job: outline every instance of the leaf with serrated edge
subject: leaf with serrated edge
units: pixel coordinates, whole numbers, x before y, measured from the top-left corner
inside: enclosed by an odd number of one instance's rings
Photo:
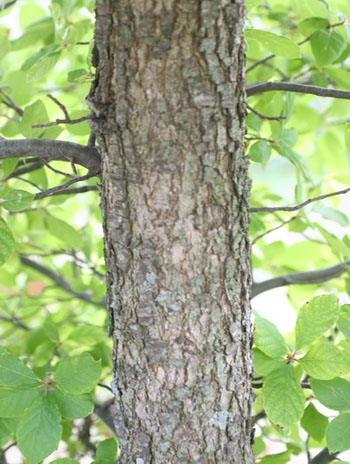
[[[350,414],[348,413],[346,414],[342,414],[337,417],[329,424],[327,432],[327,445],[330,451],[334,452],[337,451],[345,451],[350,449]]]
[[[52,398],[47,395],[43,399],[30,409],[26,413],[19,423],[17,428],[16,435],[18,447],[24,456],[34,464],[39,462],[57,449],[61,437],[62,429],[60,424],[61,418],[57,407]]]
[[[344,379],[338,377],[330,380],[320,380],[311,378],[310,382],[312,390],[318,401],[328,408],[336,410],[346,410],[350,409],[350,382]]]
[[[329,329],[334,325],[337,320],[339,311],[338,301],[336,295],[322,295],[315,297],[303,305],[298,314],[295,331],[296,335],[296,350],[300,349],[310,344],[319,338]]]
[[[56,402],[62,416],[68,419],[74,419],[83,418],[93,412],[94,406],[94,402],[89,394],[78,395],[74,395],[62,392],[57,388],[55,388],[52,394],[52,396]]]
[[[247,29],[245,33],[246,38],[250,38],[259,41],[262,45],[265,48],[272,53],[279,56],[283,56],[287,58],[300,58],[300,50],[297,44],[296,44],[286,37],[263,30],[255,29]]]
[[[300,364],[307,374],[316,379],[325,380],[329,380],[346,374],[350,372],[350,364],[342,352],[333,345],[328,342],[322,342],[311,346],[309,350],[303,358],[299,359]]]
[[[254,311],[255,321],[255,345],[262,351],[267,355],[272,358],[280,358],[284,356],[287,352],[286,342],[280,333],[275,325],[269,321],[261,317]]]
[[[74,357],[64,357],[60,362],[54,374],[56,381],[61,389],[67,393],[78,394],[86,393],[92,390],[96,385],[101,375],[101,370],[100,361],[95,361],[89,353],[83,353],[82,355]]]
[[[26,366],[13,354],[9,352],[4,348],[0,346],[0,386],[10,386],[31,384],[36,386],[38,380],[32,370]]]
[[[267,415],[273,423],[281,427],[287,427],[301,418],[303,414],[305,400],[305,396],[299,383],[295,377],[294,369],[290,364],[275,370],[265,377],[262,392],[264,407]]]

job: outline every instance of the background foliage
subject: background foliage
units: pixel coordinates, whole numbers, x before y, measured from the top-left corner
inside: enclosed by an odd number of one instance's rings
[[[89,179],[82,185],[47,196],[48,190],[87,172],[62,162],[51,162],[49,167],[39,159],[31,157],[25,160],[6,159],[1,164],[0,280],[1,290],[0,321],[0,443],[3,461],[12,464],[13,455],[27,464],[41,462],[61,444],[59,459],[53,453],[44,463],[106,463],[115,461],[117,450],[112,431],[92,411],[111,397],[108,387],[111,378],[110,343],[106,335],[107,326],[101,220],[96,189],[97,177]],[[256,434],[255,451],[260,463],[326,462],[346,456],[339,453],[350,448],[350,278],[347,270],[350,248],[347,196],[335,195],[289,211],[255,211],[251,213],[252,262],[257,282],[303,270],[305,285],[289,285],[285,298],[277,299],[275,290],[252,299],[255,310],[255,410]],[[252,96],[248,90],[257,82],[286,82],[330,88],[350,90],[348,75],[350,40],[347,18],[350,8],[347,0],[247,0],[247,87],[248,93],[247,144],[253,182],[251,205],[255,209],[298,205],[311,198],[346,189],[349,184],[350,119],[348,100],[280,91],[260,92]],[[93,0],[19,1],[0,12],[0,135],[5,138],[43,138],[88,143],[89,129],[87,120],[72,125],[70,120],[89,116],[85,101],[95,72],[91,62],[93,23]],[[336,279],[315,278],[313,271],[340,263]],[[37,127],[62,118],[67,124]]]

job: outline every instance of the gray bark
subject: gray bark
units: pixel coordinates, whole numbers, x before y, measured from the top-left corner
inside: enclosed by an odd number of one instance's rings
[[[243,26],[245,14],[243,0],[98,0],[96,4],[96,28],[94,58],[97,68],[96,80],[88,99],[92,113],[97,117],[91,124],[96,133],[102,158],[102,205],[104,220],[110,330],[114,342],[113,359],[114,366],[115,424],[121,450],[119,464],[218,463],[252,464],[250,411],[252,398],[251,387],[252,364],[250,350],[250,248],[247,230],[250,183],[247,174],[247,159],[244,155],[244,67]]]

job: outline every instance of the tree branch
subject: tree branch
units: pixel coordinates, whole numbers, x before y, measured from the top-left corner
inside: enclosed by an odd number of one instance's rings
[[[34,197],[35,200],[54,195],[63,190],[65,190],[72,184],[86,180],[94,176],[94,174],[87,174],[87,175],[74,178],[61,185],[51,188],[41,192],[37,193]]]
[[[299,214],[297,214],[288,220],[284,221],[282,221],[279,225],[260,234],[254,238],[251,243],[253,245],[260,239],[269,234],[283,227],[289,223],[295,220],[300,217]]]
[[[252,286],[252,298],[253,298],[262,293],[278,287],[295,284],[302,285],[321,283],[328,281],[339,276],[344,272],[350,264],[350,260],[333,266],[314,271],[305,271],[292,273],[274,278],[258,283],[254,283]]]
[[[287,117],[285,116],[276,116],[274,117],[266,116],[257,111],[253,108],[247,104],[248,105],[246,105],[249,110],[255,114],[260,118],[266,120],[280,120],[287,119]]]
[[[324,448],[321,452],[318,453],[315,457],[311,459],[310,463],[313,464],[327,464],[333,461],[339,453],[338,452],[334,453],[329,453],[329,452],[328,448]]]
[[[15,4],[17,0],[12,0],[12,1],[5,3],[1,2],[0,5],[0,12],[3,11],[8,8]]]
[[[319,96],[324,97],[329,97],[343,99],[350,99],[350,91],[346,91],[342,90],[332,89],[310,85],[301,84],[285,82],[257,82],[259,83],[248,84],[246,87],[246,93],[248,97],[258,94],[271,91],[284,91],[297,93],[310,94]]]
[[[31,268],[44,275],[56,283],[56,285],[75,297],[93,305],[105,308],[106,304],[105,298],[100,301],[93,301],[87,293],[83,292],[78,292],[72,289],[69,283],[62,277],[41,264],[34,261],[24,256],[20,255],[20,259],[23,264]]]
[[[254,207],[250,208],[250,212],[268,212],[268,213],[280,211],[296,211],[300,209],[313,202],[321,200],[330,197],[338,195],[346,194],[350,191],[350,187],[345,189],[316,197],[307,200],[299,205],[287,207]]]
[[[83,193],[91,191],[97,191],[100,189],[96,186],[86,185],[88,186],[84,186],[75,188],[64,189],[56,191],[51,193],[51,196],[58,195],[63,195],[76,194]]]
[[[20,140],[0,140],[0,159],[15,158],[20,158],[33,156],[47,160],[56,160],[73,162],[86,168],[92,173],[96,174],[100,172],[100,156],[98,150],[94,147],[90,147],[70,142],[45,139],[22,139]]]

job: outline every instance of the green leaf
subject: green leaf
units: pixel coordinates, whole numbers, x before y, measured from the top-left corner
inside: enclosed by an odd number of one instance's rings
[[[47,18],[42,18],[29,25],[21,37],[11,42],[11,49],[14,51],[20,50],[27,47],[33,45],[37,45],[41,41],[51,36],[53,41],[55,30],[55,26],[53,21],[51,17],[45,17]]]
[[[13,354],[9,352],[4,348],[0,346],[0,386],[10,386],[27,385],[32,385],[33,387],[38,385],[38,380],[31,369],[26,366]]]
[[[45,57],[55,52],[60,48],[59,45],[55,44],[51,44],[51,45],[42,48],[38,50],[33,54],[22,64],[21,69],[24,71],[28,71]]]
[[[301,34],[305,36],[308,36],[321,29],[327,29],[330,25],[330,23],[328,19],[320,17],[308,17],[301,21],[298,25],[298,29]]]
[[[62,392],[57,388],[55,388],[52,394],[52,396],[56,402],[62,416],[68,419],[74,419],[83,418],[93,412],[94,406],[94,402],[89,394],[79,395],[74,395]]]
[[[101,375],[100,361],[95,361],[89,353],[83,353],[82,355],[74,357],[64,357],[59,363],[54,375],[56,381],[61,389],[67,393],[78,394],[86,393],[92,390],[96,385]]]
[[[295,167],[300,173],[307,182],[311,181],[311,178],[305,165],[303,161],[299,155],[293,150],[289,148],[281,146],[274,146],[274,149],[282,156],[288,159]]]
[[[311,210],[321,215],[324,219],[331,220],[343,226],[348,226],[349,224],[348,216],[337,209],[329,207],[320,203],[319,204],[315,204]]]
[[[19,160],[17,159],[19,158],[10,158],[3,160],[1,164],[1,169],[3,172],[3,176],[6,177],[10,174],[15,170]]]
[[[7,387],[3,386],[0,387],[0,417],[10,418],[22,415],[26,408],[30,407],[33,403],[39,399],[43,391],[42,386],[39,382],[23,385],[19,385],[11,387]]]
[[[45,222],[48,229],[51,234],[60,240],[70,248],[71,247],[81,248],[82,243],[81,234],[77,231],[71,226],[64,221],[55,217],[50,215],[45,215]]]
[[[6,209],[10,211],[20,211],[28,207],[32,202],[34,198],[34,195],[26,191],[22,190],[16,190],[8,187],[0,183],[0,204]]]
[[[350,251],[348,247],[339,239],[333,234],[329,232],[328,231],[318,224],[314,224],[314,225],[329,244],[332,250],[336,256],[340,259],[346,258],[350,256]]]
[[[303,358],[299,359],[299,363],[310,376],[317,379],[327,380],[350,373],[350,364],[346,357],[333,345],[327,342],[322,342],[311,346],[309,350]]]
[[[0,265],[1,265],[14,253],[15,249],[15,242],[12,234],[10,230],[4,220],[0,218]]]
[[[258,141],[251,146],[249,152],[249,156],[251,160],[260,163],[267,163],[271,155],[271,145],[269,144],[265,141]]]
[[[36,464],[57,449],[61,437],[62,429],[60,424],[61,418],[57,407],[52,398],[47,395],[38,403],[26,412],[24,416],[19,422],[16,433],[18,447],[24,456],[34,464]]]
[[[74,459],[68,458],[60,458],[51,462],[50,464],[79,464],[79,462]]]
[[[294,369],[290,364],[275,370],[265,377],[262,390],[262,394],[265,410],[269,418],[272,422],[280,427],[287,427],[301,418],[303,414],[305,400],[305,396],[299,383],[295,377]]]
[[[305,410],[303,416],[301,420],[301,425],[303,428],[311,437],[320,442],[325,435],[328,424],[328,418],[321,414],[315,407],[313,403],[309,403],[309,404]]]
[[[116,440],[113,438],[108,438],[110,439],[106,439],[99,443],[96,453],[96,458],[99,459],[111,462],[111,463],[116,461],[118,448]]]
[[[311,45],[312,51],[316,60],[317,64],[321,66],[325,66],[330,64],[334,62],[341,54],[345,48],[346,44],[344,38],[338,33],[333,30],[328,29],[324,29],[318,31],[313,34],[310,41]]]
[[[350,305],[342,305],[340,308],[340,313],[337,325],[339,329],[344,334],[347,339],[350,339]]]
[[[1,417],[0,422],[0,447],[2,447],[10,440],[12,436],[15,432],[17,422],[13,419],[2,419]]]
[[[350,123],[347,123],[345,127],[344,136],[345,145],[348,152],[350,153]]]
[[[255,456],[256,456],[260,455],[265,449],[266,447],[266,445],[262,437],[260,436],[259,436],[255,438],[255,441],[253,447],[253,451]]]
[[[329,329],[334,325],[338,317],[339,311],[338,298],[334,295],[322,295],[313,298],[308,302],[303,305],[298,314],[297,318],[295,331],[296,337],[296,349],[298,350],[310,344],[319,338]]]
[[[30,99],[32,95],[32,84],[28,83],[26,73],[22,71],[13,71],[3,77],[8,82],[10,87],[5,91],[10,95],[17,105],[23,105],[27,103]]]
[[[256,131],[259,131],[262,125],[262,120],[258,116],[251,112],[245,118],[246,125]]]
[[[280,333],[275,325],[269,321],[261,317],[254,311],[255,321],[255,343],[257,348],[258,348],[268,356],[272,358],[280,358],[286,355],[287,351],[286,343],[284,339]]]
[[[105,340],[106,336],[106,331],[99,327],[87,325],[80,325],[71,332],[67,338],[67,340],[71,340],[75,342],[80,345],[94,345],[101,342]]]
[[[260,350],[254,347],[253,351],[254,357],[253,356],[255,375],[266,375],[274,370],[283,366],[286,362],[282,359],[274,359],[268,356]]]
[[[340,411],[350,409],[350,382],[344,379],[340,378],[335,378],[331,380],[319,380],[311,378],[310,382],[313,392],[317,399],[319,401],[328,408]]]
[[[290,451],[283,451],[285,452],[277,453],[273,454],[264,456],[260,461],[259,459],[259,464],[285,464],[289,462],[290,462]]]
[[[287,129],[283,129],[281,136],[277,139],[277,143],[282,146],[282,147],[287,148],[294,146],[296,143],[298,138],[298,134],[296,130],[294,128],[291,128]]]
[[[245,37],[249,39],[253,39],[259,41],[263,47],[272,53],[278,56],[282,56],[288,58],[298,58],[301,56],[299,46],[287,38],[287,37],[262,30],[256,29],[247,29],[245,32]]]
[[[86,79],[91,77],[86,69],[75,69],[77,70],[69,71],[68,74],[67,78],[68,82],[85,82]]]
[[[350,83],[348,77],[348,71],[344,69],[327,68],[327,73],[331,79],[335,81],[342,89],[346,90],[350,90]]]
[[[33,125],[43,124],[48,122],[48,115],[44,103],[39,99],[33,103],[25,108],[20,125],[20,129],[23,136],[29,138],[33,137],[35,138],[40,136],[45,130],[45,128],[32,128]]]
[[[348,413],[346,414],[342,414],[335,418],[329,425],[327,432],[327,446],[331,452],[340,451],[345,451],[350,449],[350,414]]]
[[[46,55],[41,59],[32,67],[31,67],[27,73],[28,81],[36,81],[40,79],[44,76],[50,71],[52,71],[60,57],[62,51],[57,51],[57,52]]]

